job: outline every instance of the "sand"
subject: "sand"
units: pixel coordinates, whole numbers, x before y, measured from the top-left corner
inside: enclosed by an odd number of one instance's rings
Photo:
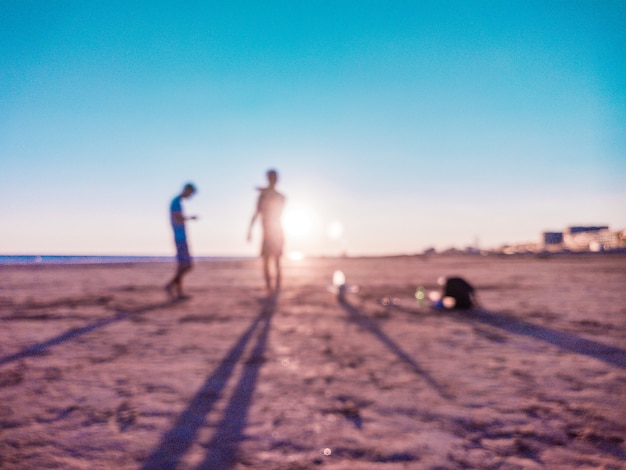
[[[187,278],[189,300],[170,302],[162,288],[175,267],[167,262],[114,265],[0,266],[0,469],[154,469],[158,468],[275,469],[441,469],[626,468],[626,258],[621,256],[555,256],[545,259],[533,257],[409,257],[358,259],[314,259],[285,263],[284,290],[275,305],[264,301],[258,260],[199,262]],[[413,295],[418,285],[433,291],[440,275],[461,275],[477,287],[483,309],[463,312],[436,311],[418,303]],[[354,291],[342,302],[328,289],[334,270],[342,269]]]

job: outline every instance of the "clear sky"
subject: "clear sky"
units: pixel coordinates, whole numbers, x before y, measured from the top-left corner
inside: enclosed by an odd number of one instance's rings
[[[246,244],[245,235],[257,194],[254,187],[265,184],[265,171],[272,166],[280,171],[279,189],[288,197],[288,211],[299,210],[310,218],[309,231],[289,239],[289,249],[312,254],[369,254],[416,253],[428,247],[498,246],[504,243],[539,240],[540,232],[578,224],[608,224],[615,229],[626,228],[626,1],[556,1],[365,1],[191,1],[1,0],[0,11],[0,254],[172,254],[174,250],[168,219],[168,204],[187,181],[194,181],[200,192],[184,206],[187,214],[201,217],[188,227],[192,253],[199,255],[250,255],[258,252],[258,243]],[[326,231],[333,222],[342,226],[332,239]]]

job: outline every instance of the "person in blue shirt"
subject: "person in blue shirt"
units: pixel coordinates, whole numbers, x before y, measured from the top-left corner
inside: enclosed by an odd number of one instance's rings
[[[185,217],[182,208],[182,200],[191,197],[196,191],[194,184],[188,183],[184,187],[182,192],[173,199],[170,205],[170,218],[173,231],[176,249],[177,269],[175,274],[171,281],[166,285],[166,292],[173,298],[184,298],[182,287],[182,278],[192,267],[192,262],[187,242],[185,227],[185,220],[197,220],[196,216]]]
[[[267,171],[268,187],[264,188],[257,188],[260,192],[257,202],[256,209],[251,220],[248,232],[248,241],[251,241],[252,235],[252,229],[257,218],[260,217],[263,231],[263,239],[261,247],[261,255],[263,263],[263,270],[267,291],[270,296],[277,294],[280,288],[281,280],[281,267],[280,262],[283,250],[284,239],[281,219],[283,210],[285,203],[285,196],[280,193],[275,189],[278,179],[278,173],[274,170]],[[274,272],[274,279],[272,283],[270,268],[273,264]]]

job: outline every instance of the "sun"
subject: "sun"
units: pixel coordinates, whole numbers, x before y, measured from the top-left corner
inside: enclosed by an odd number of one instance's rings
[[[307,213],[301,210],[290,210],[283,216],[283,226],[288,235],[299,236],[306,235],[309,231],[311,227],[311,220]]]

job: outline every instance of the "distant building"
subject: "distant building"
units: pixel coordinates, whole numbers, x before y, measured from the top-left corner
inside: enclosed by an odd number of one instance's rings
[[[595,226],[571,226],[566,228],[563,232],[551,231],[542,232],[541,237],[541,241],[538,246],[538,251],[559,252],[563,251],[576,252],[606,252],[622,250],[626,250],[626,230],[616,231],[611,231],[608,225],[599,225]],[[519,245],[514,248],[517,253],[523,245]]]
[[[544,245],[561,245],[563,242],[563,232],[543,232],[542,236]]]
[[[609,226],[571,226],[566,229],[566,233],[572,235],[583,233],[593,233],[598,232],[609,229]]]
[[[626,253],[626,230],[611,231],[608,225],[600,225],[596,226],[570,226],[561,232],[555,231],[545,231],[541,233],[541,237],[538,241],[508,244],[486,251],[482,251],[470,246],[464,250],[453,248],[440,252],[440,254],[484,254],[488,253],[510,255],[537,254],[560,253],[576,252],[580,253],[591,252]],[[435,253],[434,247],[424,250],[424,254]]]
[[[612,235],[608,226],[571,226],[566,229],[564,233],[563,240],[564,247],[573,251],[602,251],[606,248],[613,247]]]

